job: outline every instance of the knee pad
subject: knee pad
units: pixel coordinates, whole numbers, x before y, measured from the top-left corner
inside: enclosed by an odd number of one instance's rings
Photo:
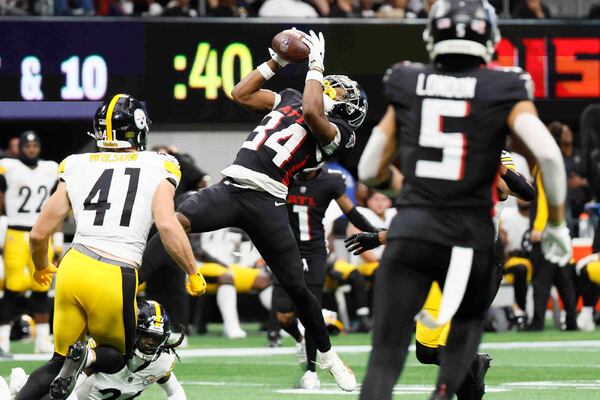
[[[30,309],[33,314],[48,314],[50,310],[50,306],[48,294],[47,292],[32,292],[30,299]]]
[[[439,365],[440,361],[439,348],[434,348],[426,346],[417,341],[416,344],[416,357],[421,364],[429,365],[432,364]]]

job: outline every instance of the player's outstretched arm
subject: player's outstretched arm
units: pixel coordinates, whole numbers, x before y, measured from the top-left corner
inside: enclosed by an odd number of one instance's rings
[[[535,158],[541,170],[542,180],[548,203],[548,223],[542,239],[542,249],[547,259],[560,265],[565,265],[568,261],[572,252],[569,232],[565,222],[565,204],[567,184],[564,163],[560,149],[545,126],[537,116],[537,111],[533,102],[527,100],[516,103],[508,117],[508,125],[519,141],[524,144]]]
[[[158,186],[153,199],[152,206],[152,211],[156,226],[162,242],[166,250],[180,268],[188,274],[190,287],[187,288],[193,296],[203,294],[206,288],[206,283],[203,277],[197,270],[196,262],[193,253],[189,240],[183,228],[177,218],[174,209],[174,198],[175,189],[173,185],[165,179]]]
[[[536,195],[536,189],[528,182],[526,178],[517,172],[512,170],[501,164],[499,172],[500,178],[498,183],[498,187],[503,194],[507,197],[512,196],[528,202],[534,199]]]
[[[379,230],[372,225],[357,209],[351,199],[345,194],[344,194],[335,200],[342,211],[347,217],[352,224],[358,229],[363,232],[378,232]]]
[[[278,94],[270,90],[262,89],[263,84],[273,76],[277,70],[287,65],[287,61],[278,56],[273,51],[272,56],[273,58],[260,65],[237,84],[236,84],[231,93],[233,100],[244,107],[256,112],[265,112],[270,111],[274,108]]]
[[[401,173],[391,164],[397,148],[396,137],[396,113],[394,107],[390,105],[378,125],[374,128],[367,144],[361,156],[358,166],[358,175],[360,180],[364,182],[369,186],[381,190],[391,190],[395,192],[399,191],[402,185],[403,177]]]
[[[29,235],[30,247],[31,254],[35,267],[34,279],[40,283],[49,283],[52,279],[52,275],[56,270],[48,258],[48,249],[49,239],[52,234],[62,223],[67,216],[71,209],[71,205],[68,196],[65,182],[60,182],[55,192],[51,196],[44,206]]]
[[[167,396],[168,400],[187,400],[187,398],[184,389],[178,381],[174,373],[170,373],[170,374],[163,378],[158,381],[158,383],[161,388]]]

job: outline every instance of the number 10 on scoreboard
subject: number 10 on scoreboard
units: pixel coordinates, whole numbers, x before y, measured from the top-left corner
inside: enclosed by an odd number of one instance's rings
[[[181,83],[175,84],[173,95],[176,100],[187,100],[188,89],[203,89],[205,93],[205,98],[209,100],[216,100],[219,96],[219,89],[222,89],[226,96],[231,97],[231,92],[236,83],[236,75],[241,79],[253,70],[253,60],[251,51],[245,44],[237,42],[229,44],[223,51],[219,62],[218,50],[212,48],[209,42],[199,42],[197,49],[187,77],[187,84]],[[173,68],[177,71],[186,71],[188,67],[188,57],[182,53],[173,57]],[[235,59],[239,59],[239,72],[237,75],[235,69]]]

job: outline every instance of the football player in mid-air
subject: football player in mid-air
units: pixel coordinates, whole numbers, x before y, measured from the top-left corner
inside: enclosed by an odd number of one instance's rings
[[[5,210],[8,227],[5,231],[0,227],[0,251],[4,242],[3,254],[5,265],[4,295],[0,303],[3,309],[0,313],[0,354],[9,352],[10,342],[11,321],[17,316],[19,300],[27,290],[31,290],[31,312],[36,324],[36,334],[34,352],[53,354],[49,323],[50,315],[50,305],[48,295],[49,284],[41,285],[33,279],[34,268],[29,249],[28,235],[42,208],[57,185],[57,162],[40,159],[41,147],[40,137],[34,131],[27,131],[19,136],[19,159],[5,158],[0,161],[0,216]],[[52,262],[55,256],[62,257],[63,234],[59,227],[52,235],[52,246],[49,246],[49,257]]]
[[[501,163],[497,178],[498,186],[497,190],[498,200],[495,205],[494,221],[495,235],[495,241],[493,266],[496,270],[496,278],[488,300],[490,305],[499,289],[502,278],[502,269],[498,247],[501,247],[499,235],[500,216],[511,195],[525,201],[532,201],[536,194],[535,189],[524,177],[518,173],[511,155],[508,151],[503,150],[501,156]],[[440,355],[446,345],[451,326],[450,322],[438,327],[432,328],[419,321],[416,325],[416,357],[422,364],[440,364]],[[465,378],[456,393],[458,400],[481,400],[485,392],[485,375],[490,366],[491,357],[485,353],[479,353],[474,359]],[[356,255],[387,242],[387,231],[373,233],[361,233],[353,235],[345,241],[348,250]],[[439,315],[442,298],[442,294],[438,282],[434,280],[422,309],[428,312],[435,318]]]
[[[155,301],[143,301],[138,303],[138,315],[136,333],[135,349],[132,356],[121,370],[113,374],[95,373],[94,368],[89,368],[83,371],[77,378],[75,389],[66,400],[104,400],[108,397],[115,399],[129,399],[137,397],[153,383],[157,383],[164,392],[168,400],[186,400],[186,393],[173,372],[176,361],[176,355],[174,350],[183,339],[183,334],[176,339],[171,338],[171,324],[163,306]],[[0,399],[12,399],[17,394],[28,379],[23,369],[11,372],[11,380],[9,385],[5,386],[0,383]]]
[[[35,267],[34,279],[41,284],[48,284],[57,272],[54,314],[54,335],[55,353],[49,362],[32,373],[31,378],[17,396],[18,400],[37,400],[50,393],[51,399],[66,399],[73,389],[78,375],[85,368],[92,366],[97,372],[115,373],[123,368],[135,349],[137,270],[142,258],[149,229],[154,221],[167,251],[188,274],[190,293],[197,295],[204,292],[206,284],[197,269],[190,244],[175,215],[173,197],[180,178],[180,171],[176,160],[168,155],[144,151],[150,123],[143,104],[131,96],[120,94],[109,99],[97,110],[94,120],[94,135],[98,148],[105,151],[68,156],[58,167],[59,183],[30,232],[30,248]],[[72,246],[61,262],[58,271],[48,260],[48,238],[58,225],[72,211],[76,220],[76,231]],[[93,349],[86,347],[85,338],[88,333],[98,346]]]
[[[452,399],[476,356],[483,329],[483,319],[496,283],[496,269],[493,265],[494,226],[492,220],[498,162],[508,132],[527,147],[540,165],[549,203],[549,223],[544,234],[543,245],[545,256],[555,262],[566,263],[570,256],[570,236],[564,220],[564,204],[566,193],[566,177],[560,150],[539,118],[531,98],[531,81],[529,75],[518,69],[498,69],[485,67],[494,53],[499,37],[494,10],[486,0],[438,0],[432,8],[424,37],[432,60],[431,64],[398,63],[388,70],[384,78],[384,93],[389,105],[363,154],[365,168],[359,171],[360,179],[384,186],[394,179],[389,166],[394,156],[398,154],[404,182],[397,202],[398,211],[387,234],[387,243],[375,282],[373,346],[360,398],[364,400],[388,400],[404,365],[415,317],[433,328],[453,320],[445,351],[441,355],[439,378],[432,399]],[[440,282],[444,292],[439,315],[436,319],[421,310],[433,281]]]
[[[299,250],[289,225],[286,198],[294,174],[303,169],[313,167],[338,151],[346,150],[354,146],[355,140],[354,130],[363,122],[367,109],[366,96],[357,83],[343,75],[323,77],[325,42],[323,36],[312,32],[303,39],[310,50],[304,93],[288,88],[278,93],[261,88],[274,74],[289,62],[277,55],[260,65],[237,84],[232,91],[232,97],[239,104],[251,110],[267,114],[241,147],[233,164],[221,171],[225,178],[220,182],[195,194],[178,208],[178,217],[187,232],[211,231],[226,227],[237,227],[245,231],[284,289],[292,299],[301,322],[315,341],[317,349],[321,352],[321,367],[329,370],[340,387],[349,391],[356,387],[356,379],[350,368],[346,367],[332,348],[319,303],[306,284]],[[147,251],[160,251],[160,243],[153,238],[149,243]]]
[[[290,224],[300,251],[306,284],[321,305],[324,284],[327,272],[327,252],[323,220],[326,211],[331,202],[335,200],[342,211],[357,228],[365,232],[373,232],[377,231],[356,208],[346,193],[345,179],[339,171],[331,170],[319,166],[305,169],[294,177],[294,184],[290,187],[287,198],[287,206]],[[299,330],[293,301],[277,281],[273,290],[273,305],[280,326],[294,338],[298,345],[298,354],[301,364],[306,364],[306,371],[300,382],[299,387],[305,389],[317,389],[321,386],[316,371],[316,362],[317,348],[314,340],[308,332],[305,336]]]

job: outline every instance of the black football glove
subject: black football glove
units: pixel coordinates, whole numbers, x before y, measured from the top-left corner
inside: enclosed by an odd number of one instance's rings
[[[364,232],[362,233],[355,234],[345,239],[344,243],[347,250],[355,255],[358,255],[368,250],[374,249],[382,244],[379,239],[379,232]]]

